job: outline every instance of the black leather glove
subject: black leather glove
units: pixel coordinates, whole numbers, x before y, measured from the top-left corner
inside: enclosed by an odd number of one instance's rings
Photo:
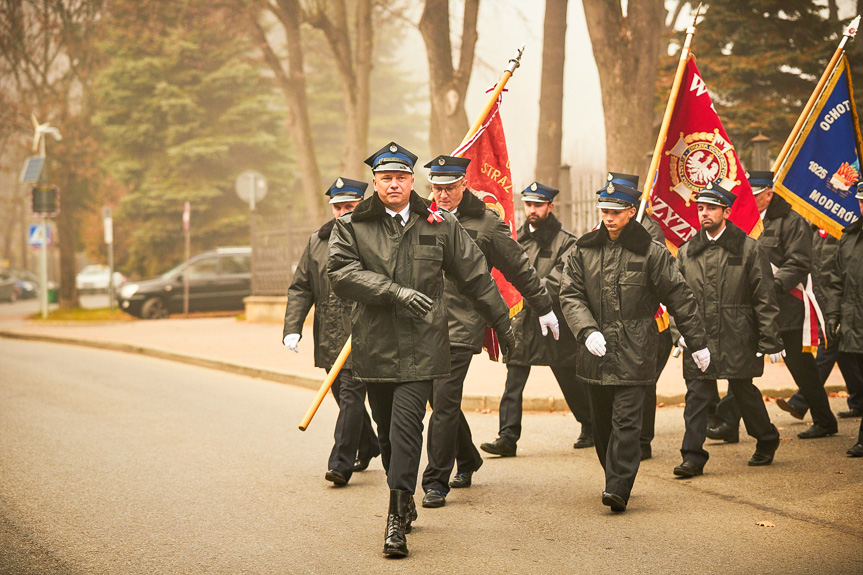
[[[495,329],[499,344],[502,357],[508,358],[515,348],[516,343],[513,329],[512,329],[511,325],[507,327],[505,331],[500,329]]]
[[[839,320],[835,318],[831,318],[826,321],[826,335],[828,339],[834,340],[838,338],[839,324]]]
[[[401,286],[396,286],[394,290],[394,296],[396,303],[406,308],[417,317],[425,317],[433,307],[433,300],[424,294],[416,290]]]

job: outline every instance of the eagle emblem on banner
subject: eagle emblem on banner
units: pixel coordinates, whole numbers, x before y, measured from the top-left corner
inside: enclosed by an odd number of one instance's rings
[[[669,157],[669,170],[671,178],[671,190],[676,193],[689,205],[691,196],[709,183],[722,180],[723,186],[730,190],[740,183],[738,179],[738,165],[733,145],[719,133],[719,129],[711,132],[694,132],[687,134],[681,133],[675,146],[665,152]]]

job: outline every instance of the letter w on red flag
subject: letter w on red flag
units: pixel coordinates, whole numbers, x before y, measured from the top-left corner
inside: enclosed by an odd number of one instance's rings
[[[753,194],[736,152],[723,127],[704,82],[697,68],[694,56],[690,55],[686,67],[667,133],[651,196],[652,215],[661,225],[670,248],[676,253],[676,248],[696,234],[700,226],[696,205],[691,197],[708,183],[721,180],[724,187],[737,195],[729,219],[750,235],[757,237],[763,229]]]
[[[502,99],[500,95],[489,111],[481,126],[472,138],[455,150],[451,155],[472,159],[467,169],[467,179],[473,192],[501,217],[507,223],[515,239],[513,194],[509,159],[503,127],[499,112]],[[511,317],[519,312],[523,305],[521,294],[503,276],[496,268],[492,268],[491,272],[503,297],[509,308]],[[499,345],[492,329],[487,328],[483,346],[494,361],[499,358]]]

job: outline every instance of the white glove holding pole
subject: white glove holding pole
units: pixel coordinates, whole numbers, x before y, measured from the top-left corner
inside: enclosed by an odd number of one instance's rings
[[[606,341],[602,333],[598,331],[594,331],[585,339],[585,345],[589,352],[598,357],[603,357],[606,352]]]
[[[779,352],[769,354],[769,359],[771,363],[776,363],[786,356],[786,353],[784,349]]]
[[[300,334],[287,334],[284,338],[283,342],[286,347],[294,352],[299,353],[298,344],[301,337]]]
[[[546,336],[550,328],[554,340],[559,340],[559,321],[552,310],[548,313],[539,317],[539,321],[542,335]]]
[[[692,352],[692,357],[696,364],[699,369],[703,372],[707,370],[710,364],[710,353],[707,347],[698,351]]]

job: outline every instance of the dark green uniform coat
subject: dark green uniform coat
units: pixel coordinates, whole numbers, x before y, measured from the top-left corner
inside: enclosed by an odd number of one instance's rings
[[[332,291],[329,279],[325,273],[328,255],[328,241],[336,220],[331,220],[312,235],[301,257],[293,276],[293,280],[289,289],[282,337],[292,333],[302,334],[303,323],[313,304],[315,309],[314,315],[313,332],[315,366],[326,370],[330,369],[341,351],[350,333],[350,316],[353,302],[339,298]],[[350,355],[344,368],[350,369]]]
[[[798,213],[792,211],[790,204],[775,193],[768,207],[763,221],[764,230],[758,240],[765,251],[770,262],[778,268],[774,275],[779,310],[778,325],[779,331],[799,330],[803,329],[804,317],[803,301],[788,293],[799,284],[806,284],[811,265],[812,247],[811,227]]]
[[[486,265],[483,254],[451,213],[442,211],[443,222],[428,223],[429,204],[412,191],[410,199],[410,217],[404,228],[387,214],[384,205],[376,194],[360,203],[354,211],[338,219],[329,244],[328,274],[337,295],[357,302],[352,315],[353,374],[357,380],[365,382],[404,382],[436,379],[450,374],[450,350],[447,313],[444,297],[444,272],[468,298],[487,324],[504,331],[509,327],[509,312]],[[433,309],[425,317],[419,318],[395,302],[394,294],[399,285],[421,291],[434,301]]]
[[[834,268],[830,277],[825,315],[830,319],[836,319],[840,321],[839,342],[839,351],[849,353],[863,353],[863,232],[863,217],[845,228],[840,240]]]
[[[564,316],[579,343],[576,373],[580,381],[590,384],[613,385],[651,385],[655,383],[658,337],[658,328],[654,317],[660,302],[664,303],[692,349],[698,350],[707,346],[706,334],[694,298],[667,249],[653,241],[644,227],[633,219],[623,229],[617,241],[611,241],[604,223],[600,228],[581,237],[569,254],[562,280],[560,296]],[[601,358],[590,353],[583,344],[587,336],[597,330],[602,333],[606,341],[607,354]]]
[[[487,208],[485,203],[467,189],[455,213],[458,220],[483,253],[489,266],[497,268],[503,275],[522,295],[528,306],[543,315],[552,310],[552,301],[522,247],[513,239],[508,225],[493,212]],[[467,347],[479,354],[482,350],[486,323],[474,309],[469,299],[459,292],[454,281],[447,279],[444,294],[448,315],[450,345],[454,347]]]
[[[830,275],[835,267],[836,257],[838,250],[839,240],[829,234],[822,238],[816,227],[812,237],[812,267],[811,272],[813,284],[813,293],[824,314],[827,303],[827,292],[826,288],[830,282]]]
[[[516,348],[507,363],[524,366],[541,365],[568,367],[575,367],[577,346],[574,335],[564,320],[560,304],[560,282],[565,262],[565,257],[576,241],[576,236],[562,229],[561,223],[553,214],[549,214],[547,220],[532,233],[527,222],[518,230],[518,241],[526,252],[530,262],[536,269],[542,282],[552,299],[554,312],[560,320],[560,337],[556,342],[551,335],[542,336],[538,317],[542,314],[530,309],[524,309],[513,318],[512,323],[516,338]]]
[[[702,373],[691,357],[692,348],[688,343],[683,362],[684,379],[747,379],[762,376],[765,360],[755,355],[759,352],[765,355],[781,351],[783,346],[776,324],[778,309],[774,284],[769,261],[759,243],[731,222],[727,220],[725,229],[717,241],[709,241],[703,228],[678,251],[678,265],[683,276],[696,298],[700,315],[706,328],[711,361],[708,370]]]

